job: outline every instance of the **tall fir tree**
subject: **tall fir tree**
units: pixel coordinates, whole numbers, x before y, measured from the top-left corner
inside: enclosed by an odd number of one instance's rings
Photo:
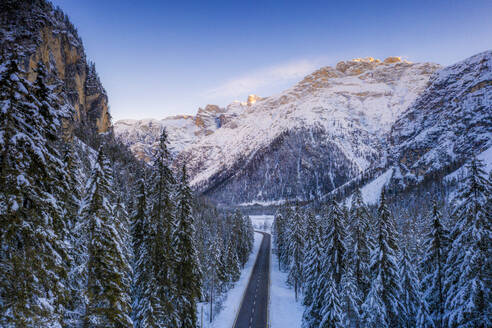
[[[213,307],[214,303],[214,298],[221,293],[224,285],[227,281],[227,274],[225,265],[223,262],[223,241],[218,234],[214,239],[211,245],[211,256],[208,271],[211,281],[209,300],[210,304],[210,322],[212,322],[214,315]]]
[[[340,290],[342,276],[345,271],[345,256],[346,252],[345,241],[346,234],[345,219],[342,211],[336,201],[332,200],[329,204],[329,209],[324,222],[326,234],[324,238],[324,250],[321,275],[318,280],[319,287],[322,291],[323,299],[321,314],[322,320],[321,325],[327,325],[325,318],[334,318],[340,311],[337,307],[341,307]],[[334,319],[333,324],[342,324],[345,318],[341,313],[338,319]]]
[[[132,317],[135,328],[151,327],[155,324],[152,316],[150,300],[145,297],[147,292],[146,287],[147,280],[152,278],[152,270],[151,261],[148,248],[149,243],[146,237],[147,233],[146,228],[149,222],[148,211],[148,204],[146,194],[145,179],[138,180],[138,190],[136,197],[135,211],[131,218],[131,229],[133,253],[134,254],[133,271],[134,272],[132,284]]]
[[[194,221],[191,204],[192,196],[187,180],[186,166],[182,166],[181,179],[177,193],[176,230],[174,234],[173,248],[176,250],[176,269],[175,273],[177,298],[176,301],[180,328],[195,328],[197,323],[196,302],[201,296],[201,284],[202,274],[199,266],[194,236],[195,232]]]
[[[304,250],[304,242],[305,238],[304,229],[304,221],[299,206],[296,206],[295,210],[295,214],[291,223],[291,231],[288,242],[290,247],[291,259],[290,269],[288,277],[289,281],[294,285],[295,296],[295,300],[298,301],[298,294],[300,289],[303,284],[304,279],[303,272]]]
[[[347,265],[341,281],[340,290],[341,290],[340,297],[342,309],[344,313],[344,318],[343,327],[360,327],[362,320],[361,315],[361,311],[363,296],[361,291],[357,287],[356,280],[355,276],[353,272],[353,266]]]
[[[422,299],[420,280],[417,275],[417,273],[413,264],[414,262],[410,257],[409,252],[405,246],[401,252],[400,266],[399,264],[400,273],[399,273],[401,289],[402,292],[400,297],[401,309],[399,314],[400,326],[410,328],[415,327],[418,313]]]
[[[233,233],[236,239],[237,254],[240,262],[241,266],[244,266],[248,258],[252,248],[252,226],[251,230],[248,224],[249,218],[244,217],[238,209],[233,216]]]
[[[130,317],[131,311],[130,287],[127,283],[128,272],[130,268],[123,250],[123,237],[119,234],[121,222],[113,215],[112,203],[114,199],[111,168],[109,162],[100,148],[88,185],[86,200],[87,206],[84,210],[84,215],[89,224],[88,267],[87,271],[88,278],[86,295],[88,302],[84,320],[84,327],[94,328],[99,327],[133,327],[133,323]]]
[[[32,84],[23,78],[17,59],[13,57],[0,67],[0,183],[1,187],[0,198],[0,324],[7,326],[12,325],[26,327],[44,327],[60,325],[67,300],[67,266],[69,262],[68,251],[65,241],[67,230],[63,216],[63,204],[56,197],[66,191],[67,187],[63,179],[66,175],[61,157],[55,146],[55,139],[60,127],[60,117],[63,111],[46,83],[46,72],[44,66],[38,65],[36,81]]]
[[[370,327],[375,327],[382,325],[381,327],[391,327],[398,326],[399,322],[399,316],[402,306],[399,298],[401,294],[398,265],[399,248],[397,244],[397,234],[394,222],[391,214],[386,204],[385,193],[383,188],[378,209],[377,226],[377,233],[374,247],[371,257],[370,271],[371,277],[371,285],[370,290],[363,306],[365,320],[365,324]]]
[[[347,245],[349,255],[351,258],[351,264],[353,268],[353,272],[356,282],[356,287],[362,292],[362,300],[367,295],[370,283],[369,267],[372,245],[373,243],[371,234],[370,219],[369,211],[363,201],[361,191],[357,188],[352,197],[352,201],[350,210],[349,233],[351,240],[350,245]]]
[[[288,250],[287,233],[288,235],[287,226],[287,220],[283,213],[279,211],[276,213],[273,224],[274,240],[276,250],[278,259],[279,271],[282,267],[282,263],[287,256],[286,254]]]
[[[324,301],[324,305],[322,309],[322,319],[319,328],[340,328],[344,327],[344,313],[341,307],[341,303],[335,277],[330,277],[325,281],[327,285],[321,286],[321,290],[325,290],[325,294],[323,295]]]
[[[85,186],[81,184],[83,180],[82,164],[73,142],[64,145],[63,160],[67,172],[66,181],[68,189],[62,198],[65,221],[69,228],[70,233],[67,237],[67,242],[70,246],[69,252],[71,260],[68,276],[69,296],[64,324],[67,326],[77,326],[82,320],[86,306],[86,299],[81,291],[85,290],[87,278],[87,250],[88,226],[80,213]]]
[[[305,307],[303,318],[303,327],[307,328],[318,327],[321,321],[322,299],[321,291],[318,283],[323,267],[322,259],[324,254],[321,227],[317,224],[313,230],[313,235],[310,239],[309,247],[305,256],[304,269],[304,276],[305,282],[303,303]],[[316,223],[314,215],[308,215],[308,226]]]
[[[335,284],[338,288],[345,268],[345,263],[346,245],[345,247],[346,232],[345,221],[343,213],[338,203],[333,199],[329,204],[324,223],[325,234],[324,241],[324,251],[325,251],[323,263],[325,274],[324,272],[325,277],[335,279]]]
[[[228,280],[231,282],[235,282],[239,280],[240,274],[240,265],[239,260],[237,254],[237,249],[235,245],[235,240],[230,235],[227,247],[227,249],[225,253],[225,257],[224,261],[226,264]]]
[[[446,283],[447,293],[445,318],[449,327],[492,327],[492,320],[491,316],[492,310],[492,233],[490,212],[487,208],[487,204],[492,196],[489,182],[480,160],[474,158],[466,165],[467,175],[462,183],[457,195],[458,204],[453,214],[456,222],[451,233],[451,243],[446,266]]]
[[[134,313],[137,327],[177,327],[179,323],[179,318],[176,300],[177,293],[175,280],[176,270],[176,255],[175,250],[172,246],[175,229],[175,211],[174,196],[176,185],[175,179],[169,167],[170,155],[167,145],[168,144],[167,133],[163,130],[160,137],[158,146],[154,155],[154,160],[148,193],[144,193],[150,209],[148,215],[144,209],[139,209],[138,216],[140,223],[134,222],[134,234],[136,251],[135,270],[135,276],[136,282],[135,289],[139,294]],[[144,205],[144,200],[140,199],[140,207]]]
[[[368,293],[362,306],[362,315],[363,327],[372,328],[384,328],[397,327],[397,325],[392,326],[388,321],[389,314],[387,309],[382,298],[383,290],[382,275],[378,275],[372,278],[370,288]]]
[[[419,316],[424,318],[429,317],[432,322],[433,327],[438,328],[444,328],[443,318],[444,314],[444,308],[446,297],[446,292],[444,288],[444,284],[447,254],[449,245],[448,232],[442,224],[442,216],[439,210],[437,202],[434,201],[433,208],[430,217],[431,228],[425,239],[425,252],[420,266],[423,274],[422,282],[423,300],[426,304],[425,308],[419,307],[423,313],[419,312]],[[420,319],[420,325],[424,324],[424,319]]]

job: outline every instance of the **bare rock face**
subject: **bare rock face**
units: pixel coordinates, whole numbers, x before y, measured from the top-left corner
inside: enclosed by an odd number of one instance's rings
[[[252,94],[248,96],[247,103],[248,106],[251,106],[257,102],[257,101],[261,99],[262,98],[256,95]]]
[[[400,64],[412,64],[409,62],[401,59],[401,57],[391,56],[393,57],[388,57],[383,61],[379,60],[372,57],[361,58],[357,58],[350,61],[343,61],[336,64],[336,70],[341,72],[347,75],[359,75],[367,71],[372,70],[379,66],[383,65]]]
[[[111,118],[108,108],[108,98],[105,91],[100,82],[93,64],[87,62],[82,42],[75,29],[66,16],[60,9],[55,9],[51,4],[44,0],[23,1],[5,0],[0,3],[0,49],[6,53],[12,53],[14,48],[23,62],[28,79],[32,81],[37,77],[35,71],[38,62],[42,62],[48,69],[52,78],[61,80],[66,98],[73,107],[75,121],[100,133],[107,132],[111,125]]]
[[[402,62],[402,61],[401,57],[397,57],[393,56],[394,57],[389,57],[385,59],[383,63],[385,64],[389,64],[398,63]]]

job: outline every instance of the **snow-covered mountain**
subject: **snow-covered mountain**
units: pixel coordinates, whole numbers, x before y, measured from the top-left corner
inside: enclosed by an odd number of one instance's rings
[[[337,63],[336,68],[324,67],[309,75],[293,87],[275,96],[263,98],[251,97],[247,103],[236,102],[224,108],[210,105],[198,111],[196,117],[184,116],[167,118],[163,120],[119,121],[115,123],[115,133],[127,143],[138,156],[148,157],[161,129],[165,126],[170,136],[172,149],[176,156],[175,165],[186,163],[190,172],[192,185],[199,190],[222,202],[233,203],[299,198],[312,199],[333,189],[372,166],[384,162],[384,137],[396,120],[426,88],[429,78],[440,66],[435,64],[406,62],[397,57],[390,57],[383,61],[367,58]]]
[[[196,116],[171,117],[162,120],[120,121],[115,123],[115,133],[126,142],[139,157],[148,158],[162,128],[166,128],[170,136],[176,166],[186,163],[190,172],[192,185],[199,191],[220,202],[231,204],[277,202],[288,199],[313,199],[326,194],[370,169],[394,166],[400,168],[394,171],[412,177],[447,167],[487,148],[492,141],[491,98],[491,65],[492,51],[487,51],[444,69],[433,63],[411,63],[394,56],[381,61],[369,58],[340,62],[334,67],[324,67],[307,76],[293,87],[275,96],[260,98],[253,96],[245,103],[235,102],[225,108],[209,105],[199,110]]]

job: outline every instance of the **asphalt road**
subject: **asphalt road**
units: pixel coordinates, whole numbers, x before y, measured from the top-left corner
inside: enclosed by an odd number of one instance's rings
[[[271,238],[270,234],[256,231],[263,234],[263,238],[260,247],[246,291],[244,295],[236,321],[233,328],[267,328],[268,312],[269,283],[270,263],[270,242]]]

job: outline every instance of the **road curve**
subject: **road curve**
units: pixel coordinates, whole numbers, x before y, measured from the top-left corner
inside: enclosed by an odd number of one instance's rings
[[[267,233],[255,231],[264,235],[248,284],[247,288],[244,294],[238,314],[235,322],[233,328],[267,328],[268,320],[269,277],[270,271],[270,251],[271,235]]]

